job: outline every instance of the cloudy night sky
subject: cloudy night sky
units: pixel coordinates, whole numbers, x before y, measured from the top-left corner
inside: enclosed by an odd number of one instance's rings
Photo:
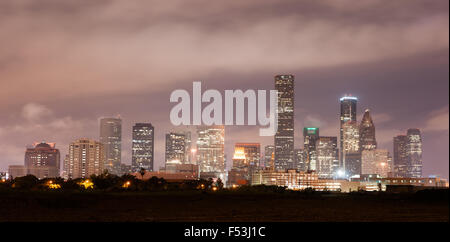
[[[449,178],[449,2],[445,0],[350,1],[342,0],[305,1],[289,0],[247,0],[243,1],[209,0],[128,1],[114,0],[40,0],[7,0],[0,3],[0,171],[5,171],[10,164],[23,164],[25,147],[37,141],[55,142],[64,157],[71,141],[83,137],[99,139],[98,121],[100,117],[121,115],[123,122],[122,162],[131,164],[131,128],[135,122],[151,122],[155,127],[156,170],[164,163],[164,133],[177,128],[170,125],[169,112],[174,104],[169,102],[170,93],[176,89],[192,90],[192,81],[201,81],[204,89],[274,89],[274,74],[295,74],[295,120],[296,148],[301,148],[303,139],[301,131],[304,126],[318,126],[323,136],[339,136],[339,97],[349,93],[358,97],[358,122],[367,107],[371,110],[376,128],[376,136],[380,147],[392,150],[393,136],[406,133],[407,128],[420,128],[422,132],[424,176],[435,175]],[[260,142],[262,146],[273,143],[273,137],[258,137],[259,126],[232,127],[226,126],[225,148],[230,166],[234,142]]]

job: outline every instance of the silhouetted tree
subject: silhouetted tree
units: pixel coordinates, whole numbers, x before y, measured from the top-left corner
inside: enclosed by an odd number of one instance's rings
[[[38,178],[33,175],[25,175],[27,176],[19,177],[15,178],[13,181],[13,187],[19,189],[29,190],[37,186],[39,181]]]
[[[106,171],[99,175],[92,175],[90,178],[94,184],[94,189],[98,189],[103,190],[112,189],[118,186],[119,185],[120,181],[119,177],[113,174],[110,174]]]
[[[145,168],[141,168],[139,172],[139,173],[141,176],[142,181],[144,178],[145,172],[146,174],[146,169]]]
[[[81,190],[81,188],[79,184],[83,179],[79,178],[75,179],[70,179],[66,181],[61,184],[61,189],[64,191],[68,191]]]
[[[221,179],[219,178],[218,178],[216,183],[218,188],[221,190],[222,188],[223,190],[224,185]]]

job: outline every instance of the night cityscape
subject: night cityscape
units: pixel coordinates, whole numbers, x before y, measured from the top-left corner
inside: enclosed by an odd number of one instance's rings
[[[296,225],[276,225],[271,222],[449,222],[449,53],[448,1],[349,1],[271,1],[207,1],[203,0],[130,2],[97,0],[93,1],[19,0],[0,3],[0,78],[0,222],[186,222],[174,225],[172,236],[209,239],[239,237],[271,240],[280,234],[291,237]],[[162,225],[153,228],[155,234],[168,228]],[[236,227],[234,223],[246,223],[245,227]]]

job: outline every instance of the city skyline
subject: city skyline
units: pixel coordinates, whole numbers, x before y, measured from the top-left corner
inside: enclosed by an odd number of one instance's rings
[[[93,5],[85,6],[72,1],[49,8],[35,6],[28,1],[23,4],[1,3],[8,11],[0,13],[2,30],[0,34],[5,41],[0,47],[0,113],[0,171],[6,171],[8,165],[23,164],[23,155],[27,145],[37,141],[55,142],[61,153],[61,158],[65,157],[69,143],[84,136],[98,141],[99,117],[122,116],[122,163],[131,164],[131,131],[134,124],[140,122],[152,123],[155,128],[155,169],[164,165],[165,134],[174,128],[169,121],[169,94],[176,89],[189,89],[193,81],[200,81],[207,89],[273,89],[273,76],[286,73],[295,75],[295,150],[303,145],[302,127],[319,127],[322,136],[339,137],[339,99],[348,92],[358,97],[357,118],[359,124],[366,108],[370,109],[376,128],[377,146],[393,154],[393,137],[406,133],[409,128],[421,129],[423,144],[423,174],[449,178],[448,87],[448,1],[437,1],[424,6],[422,1],[412,1],[406,5],[376,1],[348,4],[344,9],[327,0],[320,3],[276,3],[268,0],[239,3],[222,2],[208,3],[198,0],[198,4],[209,4],[201,15],[195,7],[184,5],[181,0],[171,4],[156,4],[155,8],[137,7],[118,1],[108,3],[94,1]],[[230,168],[235,142],[258,142],[263,147],[273,143],[273,137],[259,137],[257,127],[225,127],[225,154]],[[120,10],[127,9],[136,13],[131,16]],[[276,11],[262,10],[269,6]],[[306,9],[315,9],[313,16]]]
[[[367,108],[364,112],[360,126],[356,118],[357,112],[352,110],[356,108],[357,97],[346,95],[339,99],[341,104],[341,113],[340,117],[341,127],[340,135],[343,141],[342,146],[344,150],[341,164],[339,161],[337,136],[319,136],[319,127],[303,127],[303,147],[293,149],[292,163],[285,167],[277,167],[276,162],[271,166],[267,166],[267,160],[268,154],[259,152],[260,143],[234,143],[235,151],[241,145],[243,150],[248,145],[258,145],[257,163],[251,162],[253,167],[264,167],[281,171],[291,169],[297,169],[297,171],[316,171],[319,177],[338,177],[343,178],[343,174],[348,177],[356,175],[371,174],[366,171],[376,171],[375,165],[383,167],[373,174],[383,174],[383,177],[391,176],[411,177],[418,178],[422,177],[423,154],[421,133],[419,129],[409,128],[406,135],[400,135],[393,137],[393,158],[387,149],[377,149],[376,144],[375,126]],[[131,164],[120,162],[121,156],[112,155],[113,159],[120,159],[115,170],[108,169],[108,148],[111,144],[116,145],[116,140],[120,140],[115,152],[121,154],[122,120],[119,115],[117,118],[107,118],[103,117],[99,119],[100,140],[103,158],[102,166],[111,173],[119,175],[139,171],[143,168],[148,171],[161,170],[166,170],[168,164],[198,164],[200,172],[221,172],[236,169],[236,153],[233,153],[232,164],[227,160],[224,147],[225,141],[225,125],[206,125],[194,126],[197,130],[197,136],[202,138],[196,140],[196,146],[191,151],[191,134],[185,126],[176,132],[172,130],[165,134],[165,158],[162,166],[156,168],[153,160],[154,152],[154,127],[149,123],[136,123],[132,128],[133,140],[133,154]],[[135,164],[134,155],[136,142],[142,142],[136,135],[146,135],[145,139],[151,141],[143,154],[150,155],[151,159],[150,164]],[[69,147],[68,153],[62,162],[60,174],[67,179],[68,171],[68,164],[77,164],[73,160],[72,148],[76,145],[72,142]],[[37,172],[25,171],[33,167],[27,164],[28,152],[32,146],[27,146],[24,168],[14,164],[8,166],[19,169],[19,173],[41,174]],[[47,143],[43,142],[35,142],[33,146],[55,147],[55,143]],[[288,77],[290,82],[294,81],[292,75],[277,75],[274,79]],[[405,139],[401,145],[403,150],[399,150],[398,138],[404,137]],[[385,152],[385,159],[372,158],[374,153],[377,156]],[[298,161],[296,152],[302,152],[304,157]],[[287,102],[292,102],[295,93],[290,93]],[[398,168],[400,164],[406,169],[411,169],[408,173]],[[34,163],[41,162],[41,155],[39,155]],[[191,156],[196,156],[196,162],[190,161]],[[81,138],[74,142],[82,142],[88,138]],[[150,129],[142,134],[144,126]],[[96,168],[96,175],[102,169]],[[271,156],[275,157],[276,148]],[[273,141],[277,142],[276,134]],[[93,139],[88,142],[98,142]],[[372,163],[377,159],[378,164]],[[302,169],[300,163],[305,164]],[[59,149],[56,150],[59,158]],[[274,85],[277,89],[277,81]],[[280,108],[285,109],[281,104]],[[290,119],[293,119],[293,112]]]

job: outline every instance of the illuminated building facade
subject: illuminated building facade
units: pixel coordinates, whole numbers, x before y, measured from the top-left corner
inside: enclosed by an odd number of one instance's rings
[[[184,134],[185,139],[184,144],[185,142],[185,164],[193,164],[193,162],[191,154],[192,142],[191,133],[190,131],[186,131],[181,133]]]
[[[317,161],[316,146],[316,142],[319,138],[319,128],[311,127],[306,127],[303,129],[304,145],[304,149],[306,156],[305,163],[307,171],[308,170],[317,170]]]
[[[356,115],[357,107],[357,98],[349,95],[341,98],[340,99],[340,150],[339,148],[340,153],[339,157],[340,165],[341,168],[345,168],[344,159],[344,124],[350,121],[355,122],[357,121]]]
[[[235,145],[235,151],[232,159],[233,163],[233,167],[232,168],[228,173],[228,181],[227,186],[238,185],[243,185],[248,184],[251,176],[251,170],[250,157],[248,157],[245,151],[244,147]]]
[[[339,164],[337,142],[337,137],[321,136],[316,141],[315,147],[316,149],[316,172],[320,178],[331,178],[339,168]]]
[[[265,145],[264,160],[264,167],[269,168],[271,167],[274,168],[274,151],[275,149],[273,145],[267,145],[266,147]]]
[[[408,129],[407,134],[394,137],[394,172],[396,177],[410,177],[415,178],[422,177],[422,141],[421,134],[419,129]]]
[[[102,118],[100,121],[100,141],[104,146],[105,153],[106,157],[105,169],[106,169],[112,174],[121,175],[121,144],[122,124],[122,120],[119,118]]]
[[[341,152],[343,156],[343,167],[347,176],[361,175],[361,157],[360,146],[359,125],[354,121],[349,121],[342,125],[342,131],[343,143],[342,145],[343,151]]]
[[[391,174],[392,170],[392,166],[391,161],[388,150],[380,149],[375,149],[371,150],[362,150],[361,173],[364,174],[377,174],[383,177],[387,177]]]
[[[154,171],[154,127],[149,123],[136,123],[132,129],[132,166],[131,168],[132,172],[138,172],[142,169],[149,171]]]
[[[396,177],[408,177],[408,173],[407,168],[408,168],[407,161],[407,157],[406,148],[408,141],[407,143],[408,140],[406,135],[399,135],[395,137],[394,138],[393,142],[394,146],[393,148],[394,156],[394,173]]]
[[[288,189],[296,190],[313,189],[319,191],[337,191],[344,192],[357,191],[359,187],[360,183],[358,182],[353,182],[346,180],[320,179],[317,173],[309,171],[307,172],[300,172],[293,169],[290,169],[286,171],[280,171],[262,170],[258,171],[253,174],[251,184],[255,185],[280,186],[285,187]]]
[[[305,149],[294,149],[294,161],[295,159],[294,165],[294,169],[295,169],[299,171],[307,171],[306,158],[307,156],[305,151],[303,150]]]
[[[360,143],[361,151],[368,150],[373,150],[377,148],[377,144],[375,134],[375,127],[372,119],[370,114],[370,110],[366,109],[361,122],[360,127]]]
[[[104,172],[105,166],[105,153],[103,144],[97,141],[85,138],[76,140],[69,145],[69,152],[64,165],[65,173],[69,179],[82,178],[87,178],[93,175],[99,175]]]
[[[251,185],[260,185],[262,184],[270,186],[285,186],[291,189],[304,189],[309,188],[313,186],[319,181],[318,176],[315,172],[300,172],[293,169],[289,169],[285,171],[280,171],[262,170],[255,172],[252,177]]]
[[[197,162],[199,166],[200,172],[217,173],[223,173],[225,170],[224,142],[225,126],[199,126],[197,129]]]
[[[422,141],[421,134],[419,129],[408,129],[407,134],[406,154],[407,160],[407,177],[417,178],[422,177]]]
[[[275,88],[278,92],[278,114],[277,116],[278,128],[274,138],[275,153],[275,169],[280,170],[284,170],[293,166],[294,160],[294,75],[277,75],[275,78]]]
[[[27,174],[33,175],[40,179],[44,178],[55,177],[60,177],[60,154],[59,150],[55,148],[55,144],[42,142],[43,143],[35,143],[33,148],[27,148],[25,154],[25,159],[24,164],[27,170]]]
[[[259,169],[260,159],[261,155],[260,150],[260,143],[235,143],[235,151],[232,159],[233,163],[233,167],[228,173],[228,179],[227,186],[249,184],[253,172]]]
[[[182,133],[171,132],[167,134],[165,139],[166,143],[165,148],[165,160],[166,164],[169,163],[173,162],[181,164],[183,164],[187,163],[186,160],[186,134]]]
[[[256,167],[258,167],[260,163],[261,155],[261,151],[260,144],[258,143],[236,143],[235,146],[235,151],[241,150],[243,151],[245,156],[246,162],[249,166]]]

